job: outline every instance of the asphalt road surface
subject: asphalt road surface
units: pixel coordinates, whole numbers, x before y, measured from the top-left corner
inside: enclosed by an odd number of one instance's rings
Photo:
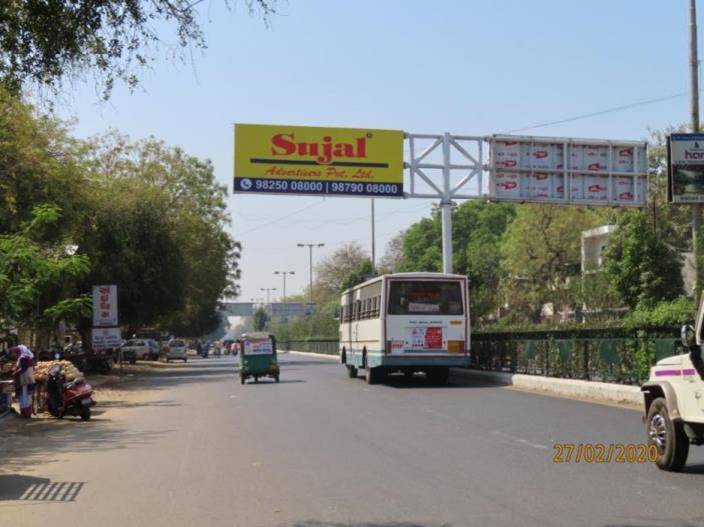
[[[102,405],[104,412],[90,422],[39,420],[8,433],[7,419],[0,421],[0,524],[4,527],[220,526],[345,527],[534,526],[704,526],[704,447],[694,448],[685,474],[667,474],[648,464],[617,464],[553,463],[554,443],[640,443],[645,439],[639,411],[531,394],[454,376],[447,387],[429,387],[421,378],[409,381],[400,378],[383,385],[367,386],[362,379],[348,379],[343,367],[330,360],[281,354],[281,384],[268,381],[241,386],[235,376],[235,361],[229,357],[175,365],[137,383],[152,395],[141,402]]]

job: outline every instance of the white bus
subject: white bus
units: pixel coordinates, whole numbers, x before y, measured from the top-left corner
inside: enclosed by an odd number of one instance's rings
[[[371,384],[378,382],[387,373],[402,372],[408,375],[418,372],[425,372],[430,380],[436,383],[446,383],[450,367],[468,366],[469,360],[469,310],[467,278],[461,275],[434,273],[397,273],[377,277],[343,292],[341,300],[340,325],[340,360],[347,367],[350,378],[356,377],[359,369],[364,369],[367,382]]]

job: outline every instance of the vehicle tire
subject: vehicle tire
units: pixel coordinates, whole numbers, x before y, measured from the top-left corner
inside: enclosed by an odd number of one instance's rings
[[[663,470],[676,472],[680,471],[686,462],[689,450],[689,440],[680,421],[672,421],[669,415],[665,398],[656,398],[652,403],[647,414],[646,423],[649,445],[654,444],[658,450],[658,456],[656,460],[656,465]]]
[[[449,367],[438,367],[432,369],[428,371],[427,376],[429,382],[436,385],[443,385],[447,383],[449,376]]]
[[[136,358],[131,358],[129,361],[130,364],[132,365],[136,364]]]
[[[379,383],[380,371],[378,367],[376,368],[371,368],[367,367],[365,370],[365,377],[366,383],[370,385]]]
[[[358,372],[358,371],[356,367],[351,365],[347,365],[346,367],[347,369],[349,379],[350,378],[357,378]]]
[[[183,361],[185,363],[187,363],[187,358],[184,358]]]
[[[245,383],[245,379],[244,375],[240,375],[240,380],[242,385],[246,384]]]
[[[80,417],[82,421],[86,421],[90,420],[91,415],[91,411],[89,406],[83,406],[81,409],[80,413]]]
[[[279,374],[276,374],[275,377],[275,382],[278,383],[279,383]]]

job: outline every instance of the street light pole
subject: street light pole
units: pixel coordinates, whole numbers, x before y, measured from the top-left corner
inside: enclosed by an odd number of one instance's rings
[[[273,287],[274,288],[260,288],[261,291],[266,291],[266,300],[267,304],[270,303],[270,292],[272,291],[276,291],[277,288]]]
[[[375,232],[375,202],[374,198],[371,198],[371,252],[372,272],[376,275],[376,255]]]
[[[283,277],[283,297],[282,302],[285,303],[286,301],[286,276],[287,274],[292,275],[296,273],[293,271],[274,271],[275,276],[276,275],[281,274]]]
[[[309,247],[309,274],[310,304],[313,304],[313,248],[316,247],[320,248],[324,246],[324,243],[298,243],[297,246],[300,247]]]
[[[696,13],[696,0],[690,0],[690,22],[689,26],[690,46],[690,107],[691,129],[692,133],[698,133],[700,128],[699,115],[698,60],[697,26]],[[699,289],[701,277],[699,275],[701,263],[698,254],[697,248],[698,236],[702,218],[702,208],[701,204],[691,204],[691,211],[692,233],[692,243],[695,265],[695,288]]]

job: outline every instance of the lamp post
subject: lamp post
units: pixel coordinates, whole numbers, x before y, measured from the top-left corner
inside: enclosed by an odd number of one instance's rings
[[[278,289],[274,287],[272,288],[260,288],[261,291],[265,291],[266,293],[266,300],[267,304],[270,303],[270,293],[271,291],[275,291]]]
[[[281,274],[283,278],[283,297],[282,302],[285,303],[286,301],[286,275],[292,275],[296,273],[293,271],[274,271],[274,274],[277,275]]]
[[[297,246],[300,247],[309,247],[309,278],[310,300],[310,304],[313,304],[313,248],[316,247],[320,248],[324,246],[324,243],[298,243]]]

